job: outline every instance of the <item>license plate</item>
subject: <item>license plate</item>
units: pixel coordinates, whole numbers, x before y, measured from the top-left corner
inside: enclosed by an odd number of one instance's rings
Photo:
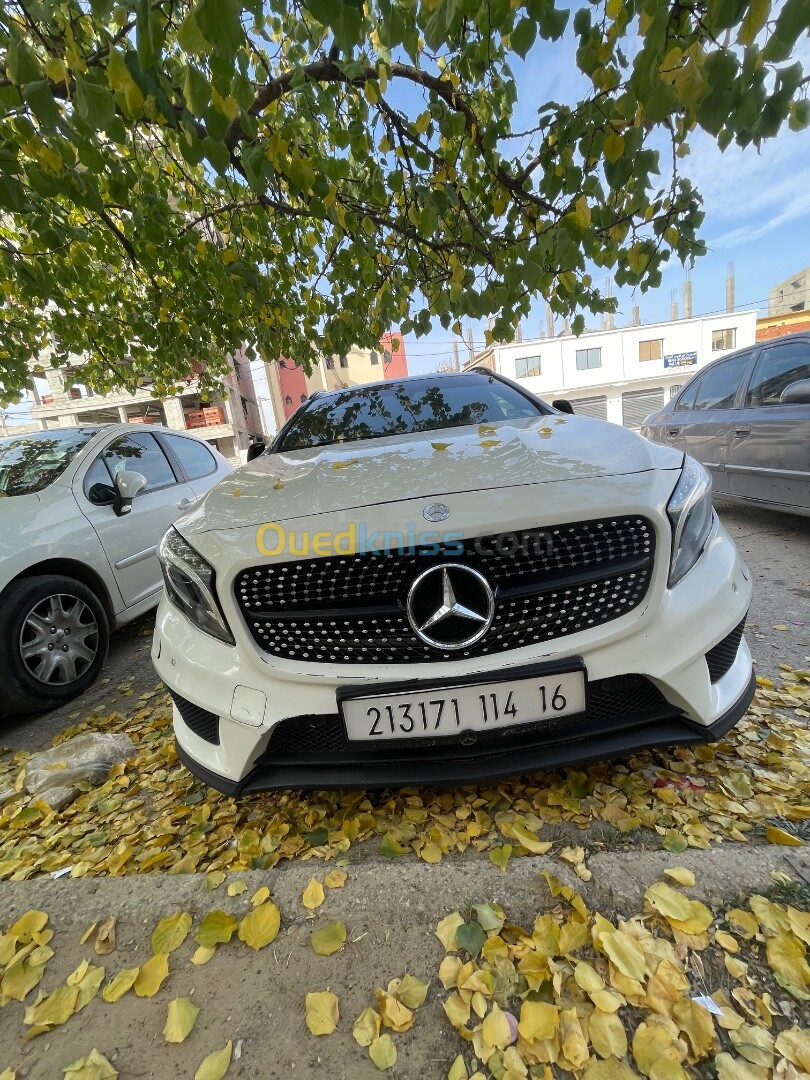
[[[585,712],[585,672],[577,670],[504,681],[446,686],[404,692],[394,690],[368,696],[343,697],[340,703],[349,741],[432,738],[451,736],[464,731],[489,731],[529,724]]]

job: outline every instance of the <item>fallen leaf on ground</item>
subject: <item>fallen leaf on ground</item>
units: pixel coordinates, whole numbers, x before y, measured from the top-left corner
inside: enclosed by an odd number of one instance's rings
[[[324,883],[328,888],[333,889],[344,888],[347,878],[347,872],[339,867],[329,872],[324,879]]]
[[[321,906],[325,899],[325,893],[322,885],[317,879],[312,878],[304,891],[302,898],[303,906],[310,910],[314,910]]]
[[[119,1074],[108,1060],[99,1051],[94,1048],[87,1057],[78,1060],[64,1070],[64,1080],[116,1080]]]
[[[337,996],[331,991],[306,993],[306,1023],[312,1035],[328,1035],[334,1032],[339,1020],[339,1002]]]
[[[330,956],[342,948],[346,940],[346,928],[343,922],[336,921],[310,934],[310,945],[316,954],[322,956]]]
[[[268,901],[258,906],[247,913],[239,924],[238,932],[239,939],[255,950],[259,950],[272,942],[277,936],[280,926],[280,911],[274,903]]]
[[[226,943],[230,940],[238,925],[237,920],[230,914],[220,910],[208,912],[194,936],[196,944],[209,949],[220,943]]]
[[[195,1074],[194,1080],[222,1080],[228,1071],[231,1061],[233,1048],[231,1039],[223,1048],[208,1055],[199,1066]]]
[[[168,976],[169,972],[168,956],[164,954],[157,954],[140,967],[134,982],[133,987],[136,995],[140,997],[153,997],[158,991]]]
[[[379,1036],[373,1040],[369,1048],[369,1056],[377,1068],[382,1071],[392,1067],[396,1063],[397,1057],[397,1050],[390,1035],[386,1033]]]
[[[94,945],[94,951],[99,955],[109,955],[115,950],[116,944],[116,916],[110,916],[99,925]]]
[[[366,1007],[354,1023],[352,1033],[355,1040],[359,1045],[365,1047],[370,1046],[373,1040],[380,1034],[381,1017],[372,1007]]]
[[[188,912],[178,912],[160,920],[152,933],[152,941],[153,953],[157,955],[162,954],[167,955],[180,947],[185,940],[191,928],[192,918]]]
[[[200,1010],[189,998],[177,998],[169,1002],[167,1018],[163,1033],[166,1041],[170,1043],[182,1043],[186,1038],[193,1028]]]

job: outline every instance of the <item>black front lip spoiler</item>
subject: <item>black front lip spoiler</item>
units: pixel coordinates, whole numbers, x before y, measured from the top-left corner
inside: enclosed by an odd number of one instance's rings
[[[188,754],[175,739],[180,762],[195,776],[210,786],[232,797],[269,790],[292,789],[354,790],[408,786],[438,787],[456,783],[473,783],[614,758],[645,750],[671,745],[709,744],[720,739],[744,716],[754,696],[756,683],[753,668],[745,690],[729,710],[708,727],[695,724],[679,714],[638,727],[541,746],[512,749],[476,757],[464,756],[452,761],[379,761],[310,766],[282,764],[272,768],[255,769],[240,781],[233,781],[207,770]]]

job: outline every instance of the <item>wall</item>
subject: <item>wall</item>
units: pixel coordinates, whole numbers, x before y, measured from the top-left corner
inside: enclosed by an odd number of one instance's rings
[[[810,310],[810,267],[798,272],[776,285],[769,293],[768,311],[770,316],[787,314],[793,312]]]
[[[799,311],[780,316],[770,316],[757,320],[756,335],[756,341],[769,340],[800,332],[810,332],[810,311]]]

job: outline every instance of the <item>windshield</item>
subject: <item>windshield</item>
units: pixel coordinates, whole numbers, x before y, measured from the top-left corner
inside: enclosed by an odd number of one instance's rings
[[[61,475],[69,463],[97,432],[95,428],[81,428],[72,430],[47,431],[30,433],[0,439],[0,496],[17,496],[40,492]]]
[[[437,379],[428,378],[346,389],[312,401],[293,416],[276,449],[287,451],[325,445],[508,420],[532,418],[543,414],[543,407],[508,384],[486,376],[461,374]]]

